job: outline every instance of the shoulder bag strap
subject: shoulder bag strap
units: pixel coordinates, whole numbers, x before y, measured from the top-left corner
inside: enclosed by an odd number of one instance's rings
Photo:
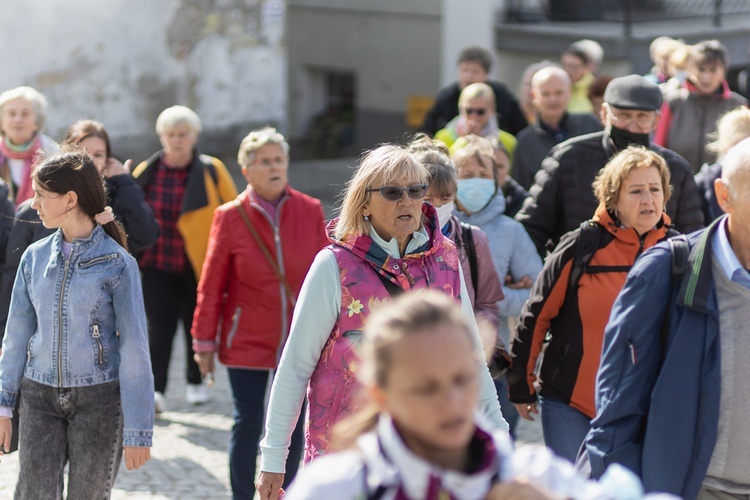
[[[469,224],[464,223],[460,223],[463,238],[466,252],[470,267],[470,274],[475,294],[475,298],[478,297],[478,262],[475,244],[471,227]]]
[[[272,269],[283,286],[288,297],[293,307],[296,305],[296,298],[290,286],[285,278],[282,274],[276,262],[268,249],[262,241],[256,230],[253,226],[240,200],[235,198],[234,203],[238,210],[243,220],[262,251]]]

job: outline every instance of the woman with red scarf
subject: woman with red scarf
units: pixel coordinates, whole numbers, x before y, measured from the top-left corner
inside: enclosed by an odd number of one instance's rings
[[[23,86],[3,92],[0,96],[0,133],[2,137],[0,144],[0,177],[7,183],[10,190],[10,197],[17,205],[34,195],[31,188],[31,168],[39,152],[47,154],[59,151],[58,145],[49,137],[40,132],[46,118],[44,113],[47,103],[43,95],[31,87]]]

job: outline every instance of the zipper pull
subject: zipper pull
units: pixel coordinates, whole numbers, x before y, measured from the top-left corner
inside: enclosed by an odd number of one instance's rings
[[[98,325],[94,323],[93,328],[93,336],[94,338],[98,338],[100,337]]]

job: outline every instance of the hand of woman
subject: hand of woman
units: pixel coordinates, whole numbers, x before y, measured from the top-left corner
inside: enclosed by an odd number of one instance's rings
[[[525,419],[531,421],[535,420],[531,415],[532,413],[539,414],[537,403],[529,403],[531,404],[521,403],[523,404],[514,403],[514,407],[515,406],[520,416]]]
[[[558,498],[545,492],[534,485],[517,481],[505,483],[496,483],[491,489],[484,500],[554,500]]]
[[[196,363],[197,363],[202,376],[205,377],[215,372],[215,360],[214,362],[215,352],[202,352],[200,353],[194,353],[194,359]]]
[[[132,160],[127,160],[124,165],[118,159],[111,157],[106,160],[107,161],[106,165],[102,172],[105,177],[109,178],[130,173],[130,168],[132,164]]]
[[[511,275],[507,275],[504,281],[504,286],[510,289],[529,289],[533,287],[533,282],[529,276],[524,276],[517,281],[515,281]]]
[[[256,488],[262,500],[277,500],[282,489],[284,477],[284,473],[274,473],[261,471],[256,484]]]
[[[137,470],[147,462],[150,458],[150,447],[124,447],[124,455],[126,466],[128,470]]]
[[[10,417],[0,417],[0,457],[4,452],[8,452],[10,451],[12,435],[12,425]]]

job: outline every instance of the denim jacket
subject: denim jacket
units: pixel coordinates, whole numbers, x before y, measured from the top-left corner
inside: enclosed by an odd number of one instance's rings
[[[83,387],[119,380],[124,420],[123,446],[151,446],[154,414],[153,384],[144,307],[138,268],[135,260],[98,225],[87,239],[74,239],[70,258],[66,260],[62,251],[62,230],[29,246],[22,257],[15,280],[0,363],[0,406],[14,407],[23,376],[39,383],[60,388]]]

